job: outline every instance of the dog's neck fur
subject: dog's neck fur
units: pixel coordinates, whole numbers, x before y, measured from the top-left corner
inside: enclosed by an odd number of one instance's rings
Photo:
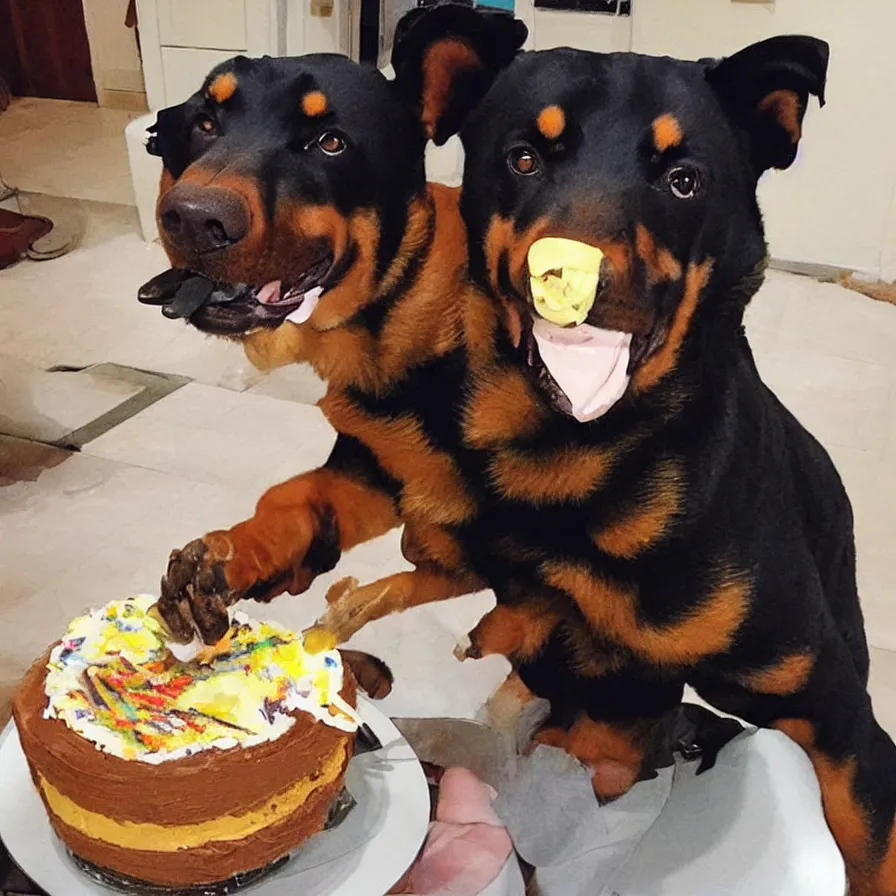
[[[284,324],[272,331],[257,331],[245,339],[246,354],[255,365],[266,370],[289,363],[308,362],[327,381],[330,391],[354,387],[373,393],[383,393],[414,366],[443,355],[465,343],[473,347],[473,354],[484,361],[490,352],[498,317],[487,298],[468,280],[467,236],[459,211],[459,189],[429,183],[425,192],[410,200],[404,233],[392,262],[368,293],[370,297],[346,322],[325,330],[316,329],[314,315],[306,325]]]

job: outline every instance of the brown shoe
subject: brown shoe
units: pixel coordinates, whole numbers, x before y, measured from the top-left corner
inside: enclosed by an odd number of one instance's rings
[[[0,269],[7,267],[18,261],[35,241],[47,235],[53,229],[53,222],[46,218],[35,216],[26,216],[0,208]]]

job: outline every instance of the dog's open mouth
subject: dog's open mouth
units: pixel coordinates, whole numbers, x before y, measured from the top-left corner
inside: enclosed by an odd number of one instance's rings
[[[334,267],[332,255],[328,255],[313,264],[290,282],[278,279],[258,285],[222,282],[192,270],[170,269],[150,280],[137,291],[140,303],[162,306],[163,315],[172,319],[184,318],[202,331],[218,335],[243,335],[255,329],[278,327],[285,319],[301,325],[309,319],[325,290],[330,286]]]
[[[574,240],[546,237],[535,242],[528,252],[530,319],[524,322],[521,343],[527,364],[556,407],[581,422],[593,421],[611,409],[625,394],[635,367],[644,359],[653,340],[650,336],[598,326],[597,321],[601,316],[595,307],[596,300],[608,289],[609,268],[602,252],[597,248]]]

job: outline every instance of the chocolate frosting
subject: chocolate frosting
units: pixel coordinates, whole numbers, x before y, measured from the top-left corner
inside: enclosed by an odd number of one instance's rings
[[[256,834],[238,841],[219,841],[203,847],[164,853],[126,849],[86,837],[78,831],[51,815],[51,821],[56,832],[75,854],[101,867],[159,885],[182,886],[205,884],[227,879],[238,873],[263,867],[287,854],[307,839],[323,829],[332,803],[342,786],[341,774],[337,781],[316,790],[299,810]]]

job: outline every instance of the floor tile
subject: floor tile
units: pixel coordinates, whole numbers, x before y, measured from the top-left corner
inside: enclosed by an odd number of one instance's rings
[[[60,440],[73,431],[95,420],[141,391],[142,387],[93,373],[89,370],[70,372],[46,372],[30,365],[26,366],[5,356],[0,356],[0,433],[51,442]]]
[[[745,322],[748,334],[754,343],[760,342],[764,348],[775,343],[780,332],[781,322],[786,305],[794,294],[806,288],[801,279],[775,271],[769,271],[765,282],[758,294],[748,304],[745,316]]]
[[[888,431],[887,411],[890,403],[891,375],[888,366],[825,353],[815,348],[780,344],[769,355],[757,357],[757,365],[766,382],[802,423],[825,445],[874,451],[885,439]]]
[[[0,567],[3,571],[2,607],[4,630],[18,632],[14,643],[7,642],[0,665],[0,674],[14,666],[19,673],[52,640],[60,634],[69,619],[88,608],[136,591],[156,592],[170,550],[224,523],[238,521],[251,513],[255,497],[224,486],[209,485],[81,454],[41,473],[37,478],[0,488]]]
[[[315,404],[324,394],[326,385],[316,374],[309,364],[293,364],[276,369],[266,374],[248,389],[251,393],[308,404]]]
[[[240,394],[228,390],[199,383],[189,383],[183,387],[161,399],[149,408],[142,412],[142,419],[151,423],[162,422],[180,424],[188,428],[192,426],[201,427],[213,426],[235,410],[241,400]]]
[[[0,488],[7,487],[19,482],[34,481],[44,471],[62,463],[72,455],[70,451],[33,441],[21,439],[0,434]]]
[[[870,301],[864,296],[835,284],[821,284],[809,281],[812,285],[810,289],[796,291],[788,302],[781,320],[781,337],[783,342],[830,355],[859,361],[889,365],[893,363],[893,347],[896,343],[896,306],[882,302]]]
[[[262,490],[283,478],[316,466],[324,461],[336,436],[317,408],[257,395],[235,393],[216,388],[217,401],[208,388],[187,386],[86,445],[83,451],[89,455],[171,474],[195,481],[255,489],[260,496]],[[190,399],[196,397],[197,415],[193,416]]]
[[[858,550],[858,579],[859,593],[865,617],[865,625],[869,643],[877,647],[890,650],[896,650],[896,600],[894,600],[894,582],[896,582],[896,562],[891,551],[884,552],[864,549],[860,543]]]
[[[15,99],[0,120],[0,157],[3,163],[2,176],[7,183],[31,192],[134,205],[124,137],[124,127],[139,114],[119,110],[101,109],[92,104],[32,98]]]

